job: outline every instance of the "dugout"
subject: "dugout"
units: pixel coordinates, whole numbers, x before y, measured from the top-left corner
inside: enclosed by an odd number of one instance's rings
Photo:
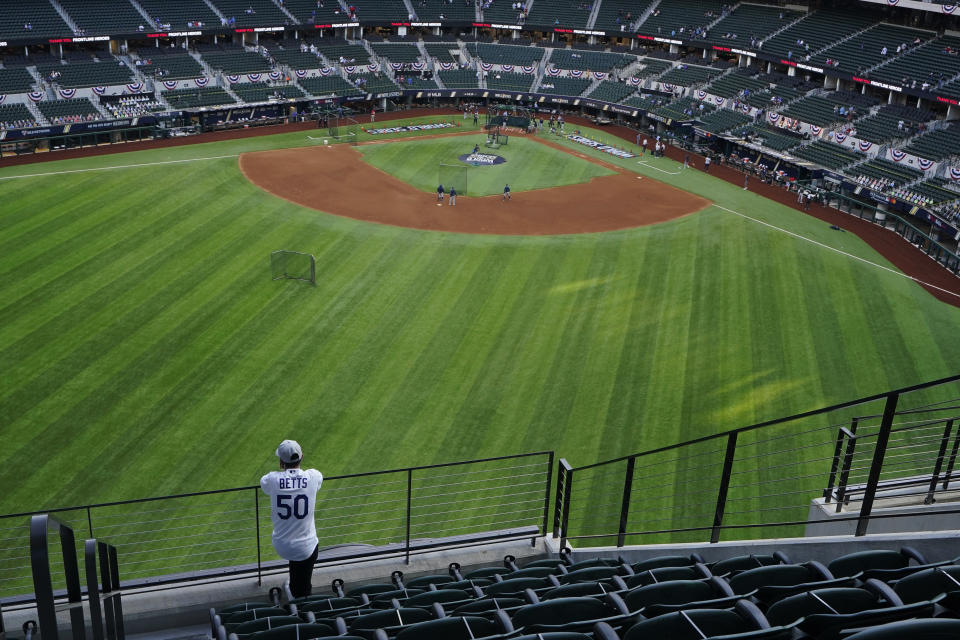
[[[27,136],[0,141],[0,157],[12,157],[57,151],[97,147],[149,140],[159,137],[157,125],[150,125],[102,131],[94,131],[64,132],[64,127],[49,128],[38,131],[58,131],[52,135]]]

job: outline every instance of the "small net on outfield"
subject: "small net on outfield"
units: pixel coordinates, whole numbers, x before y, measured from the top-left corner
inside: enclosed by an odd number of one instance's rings
[[[309,282],[315,286],[316,283],[315,257],[311,254],[301,252],[285,250],[279,250],[271,253],[271,268],[273,280],[290,279]]]
[[[507,145],[509,140],[509,136],[505,134],[494,132],[489,132],[485,146],[489,148],[498,148]]]
[[[458,195],[467,195],[468,191],[468,175],[469,167],[461,165],[440,164],[438,170],[438,185],[442,185],[448,194],[452,188],[456,190]]]

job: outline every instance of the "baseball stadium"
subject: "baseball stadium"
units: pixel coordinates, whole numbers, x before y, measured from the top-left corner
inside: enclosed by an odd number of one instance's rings
[[[708,640],[946,640],[960,635],[960,5],[928,0],[590,0],[0,0],[0,640],[72,638],[166,640]]]

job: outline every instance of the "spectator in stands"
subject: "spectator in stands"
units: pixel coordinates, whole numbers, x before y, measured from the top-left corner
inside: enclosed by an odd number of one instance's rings
[[[279,458],[281,470],[267,473],[260,480],[261,489],[270,497],[273,528],[272,540],[274,548],[281,557],[289,561],[289,577],[291,594],[296,598],[311,595],[313,567],[318,554],[318,541],[314,517],[316,494],[322,483],[323,475],[315,469],[301,470],[302,450],[297,441],[285,440],[274,451]]]

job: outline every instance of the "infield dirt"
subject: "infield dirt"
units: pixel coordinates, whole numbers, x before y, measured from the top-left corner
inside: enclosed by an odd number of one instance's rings
[[[478,197],[459,197],[452,208],[445,199],[443,206],[437,206],[436,195],[424,192],[364,162],[355,148],[345,145],[333,145],[242,154],[239,160],[240,169],[251,182],[278,197],[328,213],[371,222],[418,229],[466,233],[513,235],[544,235],[600,232],[630,228],[663,222],[693,213],[711,205],[710,201],[647,177],[640,177],[607,163],[579,154],[573,154],[616,171],[616,175],[597,177],[585,183],[514,193],[511,201],[504,201],[501,195]],[[569,149],[534,138],[543,144],[571,153]]]

